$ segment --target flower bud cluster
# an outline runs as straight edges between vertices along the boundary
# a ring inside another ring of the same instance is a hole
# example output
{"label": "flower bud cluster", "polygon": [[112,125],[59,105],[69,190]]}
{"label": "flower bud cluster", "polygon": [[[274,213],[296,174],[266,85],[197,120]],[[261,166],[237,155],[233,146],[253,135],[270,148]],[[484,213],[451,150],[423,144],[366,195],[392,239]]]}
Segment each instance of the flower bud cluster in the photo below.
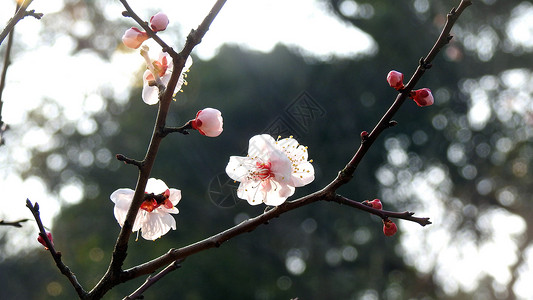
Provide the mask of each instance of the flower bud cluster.
{"label": "flower bud cluster", "polygon": [[[411,91],[409,96],[415,101],[418,106],[422,107],[431,105],[434,103],[434,99],[430,89],[428,88],[424,88],[417,90]],[[387,81],[391,87],[395,88],[396,90],[401,91],[405,87],[403,83],[404,75],[400,72],[393,70],[388,73],[387,77]]]}
{"label": "flower bud cluster", "polygon": [[[397,232],[397,228],[396,224],[387,218],[386,218],[384,219],[383,220],[383,233],[387,236],[392,236]],[[382,210],[383,206],[380,200],[379,199],[375,199],[371,201],[366,200],[361,203],[365,205],[371,207],[375,209]]]}
{"label": "flower bud cluster", "polygon": [[[122,40],[125,46],[129,48],[136,49],[140,47],[144,41],[150,38],[147,32],[141,30],[135,27],[132,27],[126,31],[122,37]],[[160,12],[150,18],[150,28],[155,32],[161,31],[165,30],[168,24],[169,24],[169,20],[166,14]]]}

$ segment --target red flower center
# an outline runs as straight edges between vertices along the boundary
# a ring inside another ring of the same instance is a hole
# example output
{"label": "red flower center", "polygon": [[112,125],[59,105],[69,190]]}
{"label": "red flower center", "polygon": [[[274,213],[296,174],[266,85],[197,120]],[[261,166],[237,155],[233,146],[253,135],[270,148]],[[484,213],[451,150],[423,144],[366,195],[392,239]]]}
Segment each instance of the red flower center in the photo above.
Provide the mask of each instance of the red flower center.
{"label": "red flower center", "polygon": [[170,200],[169,201],[170,192],[168,188],[164,193],[157,195],[158,197],[153,198],[145,200],[141,205],[140,209],[150,212],[162,205],[166,208],[169,209],[173,207],[174,206]]}
{"label": "red flower center", "polygon": [[271,163],[269,162],[266,163],[256,162],[256,170],[252,172],[252,177],[253,175],[254,179],[263,180],[270,178],[275,177],[270,168],[271,168]]}

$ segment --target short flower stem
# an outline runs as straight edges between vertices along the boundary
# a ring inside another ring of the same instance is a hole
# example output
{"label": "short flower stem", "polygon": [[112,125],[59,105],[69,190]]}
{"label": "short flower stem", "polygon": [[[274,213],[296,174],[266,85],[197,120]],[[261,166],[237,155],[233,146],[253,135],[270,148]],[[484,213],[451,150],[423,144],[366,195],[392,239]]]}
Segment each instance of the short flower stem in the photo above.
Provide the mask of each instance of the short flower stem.
{"label": "short flower stem", "polygon": [[191,121],[188,121],[186,124],[180,127],[164,127],[160,129],[159,134],[163,137],[164,137],[169,134],[175,132],[180,133],[184,135],[188,135],[189,133],[189,131],[187,130],[193,129]]}

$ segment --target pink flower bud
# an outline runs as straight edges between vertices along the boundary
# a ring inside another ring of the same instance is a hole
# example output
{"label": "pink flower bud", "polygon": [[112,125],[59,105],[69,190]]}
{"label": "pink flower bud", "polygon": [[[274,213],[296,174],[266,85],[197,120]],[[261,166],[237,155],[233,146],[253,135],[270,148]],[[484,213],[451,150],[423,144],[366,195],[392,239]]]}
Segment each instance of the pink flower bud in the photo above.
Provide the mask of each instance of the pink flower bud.
{"label": "pink flower bud", "polygon": [[140,47],[143,42],[149,38],[148,34],[144,31],[140,31],[138,28],[132,27],[126,31],[122,37],[122,40],[125,46],[129,48],[136,49]]}
{"label": "pink flower bud", "polygon": [[169,24],[169,20],[166,14],[160,12],[150,18],[150,25],[151,29],[155,32],[162,31],[166,29],[168,24]]}
{"label": "pink flower bud", "polygon": [[404,79],[404,75],[402,73],[392,70],[394,71],[390,71],[387,76],[387,81],[391,87],[395,88],[396,90],[400,90],[404,88],[403,79]]}
{"label": "pink flower bud", "polygon": [[211,108],[206,108],[198,112],[195,119],[191,121],[192,127],[197,130],[203,135],[210,137],[215,137],[221,134],[223,130],[223,119],[219,110]]}
{"label": "pink flower bud", "polygon": [[383,231],[386,236],[392,236],[397,232],[397,228],[396,224],[389,220],[383,220]]}
{"label": "pink flower bud", "polygon": [[[37,239],[39,243],[41,243],[45,248],[45,250],[48,250],[48,248],[45,241],[40,234]],[[47,232],[46,235],[48,239],[52,244],[53,246],[53,240],[52,236],[50,232]]]}
{"label": "pink flower bud", "polygon": [[411,98],[416,102],[418,106],[422,107],[431,105],[434,103],[434,99],[430,89],[426,88],[421,89],[417,90],[411,92]]}
{"label": "pink flower bud", "polygon": [[369,203],[373,208],[381,210],[382,208],[382,204],[380,200],[379,199],[375,199],[369,202]]}

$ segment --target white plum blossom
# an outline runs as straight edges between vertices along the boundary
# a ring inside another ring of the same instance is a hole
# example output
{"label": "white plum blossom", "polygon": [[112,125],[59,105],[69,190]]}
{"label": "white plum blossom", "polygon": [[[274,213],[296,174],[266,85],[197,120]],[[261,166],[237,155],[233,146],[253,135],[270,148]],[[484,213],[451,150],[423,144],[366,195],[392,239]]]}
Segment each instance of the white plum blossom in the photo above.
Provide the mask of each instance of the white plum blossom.
{"label": "white plum blossom", "polygon": [[277,206],[285,202],[287,198],[294,194],[296,187],[300,187],[308,184],[314,180],[314,169],[311,163],[308,159],[307,147],[300,145],[292,136],[288,138],[275,140],[273,137],[267,134],[253,136],[249,142],[248,154],[246,157],[232,156],[226,168],[226,172],[231,179],[241,182],[236,193],[239,198],[247,200],[249,204],[254,205],[262,203],[272,206]]}
{"label": "white plum blossom", "polygon": [[191,121],[191,125],[194,129],[198,130],[201,134],[210,137],[217,137],[222,133],[223,129],[223,119],[220,111],[216,109],[212,108],[205,108],[202,110],[198,111],[195,119]]}
{"label": "white plum blossom", "polygon": [[[146,199],[142,204],[139,210],[132,229],[133,232],[140,230],[142,238],[149,240],[155,240],[168,232],[171,229],[176,230],[176,220],[169,214],[175,214],[179,213],[178,209],[174,206],[181,200],[181,191],[173,188],[169,188],[161,179],[150,178],[146,184],[145,194],[155,194],[157,198]],[[134,194],[134,190],[126,188],[116,189],[109,198],[115,203],[114,211],[114,215],[121,227],[123,226],[126,219],[127,212],[131,205]]]}
{"label": "white plum blossom", "polygon": [[[147,69],[143,75],[143,83],[142,98],[144,102],[150,105],[157,104],[159,100],[159,90],[158,85],[167,86],[172,74],[173,66],[173,61],[170,55],[165,52],[160,52],[158,59],[152,62],[148,54],[148,47],[144,45],[141,50],[141,55],[146,59]],[[189,56],[181,73],[174,91],[174,93],[180,91],[183,84],[186,83],[185,78],[185,74],[189,69],[193,62],[191,57]]]}

